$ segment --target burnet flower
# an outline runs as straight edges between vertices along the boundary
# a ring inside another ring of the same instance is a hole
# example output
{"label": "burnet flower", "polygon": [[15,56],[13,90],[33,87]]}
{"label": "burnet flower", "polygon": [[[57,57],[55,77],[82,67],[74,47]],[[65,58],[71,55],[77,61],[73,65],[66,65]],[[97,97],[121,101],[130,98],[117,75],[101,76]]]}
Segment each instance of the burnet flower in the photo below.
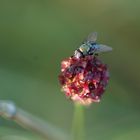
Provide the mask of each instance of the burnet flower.
{"label": "burnet flower", "polygon": [[61,72],[59,76],[59,80],[61,85],[62,85],[62,89],[67,97],[76,102],[83,105],[89,105],[93,102],[99,102],[101,98],[101,97],[105,90],[109,80],[109,72],[107,67],[108,66],[103,63],[102,62],[95,53],[108,51],[113,50],[109,47],[104,45],[96,44],[95,42],[97,38],[97,32],[96,34],[95,32],[90,34],[85,42],[76,50],[74,55],[73,56],[66,59],[61,62]]}

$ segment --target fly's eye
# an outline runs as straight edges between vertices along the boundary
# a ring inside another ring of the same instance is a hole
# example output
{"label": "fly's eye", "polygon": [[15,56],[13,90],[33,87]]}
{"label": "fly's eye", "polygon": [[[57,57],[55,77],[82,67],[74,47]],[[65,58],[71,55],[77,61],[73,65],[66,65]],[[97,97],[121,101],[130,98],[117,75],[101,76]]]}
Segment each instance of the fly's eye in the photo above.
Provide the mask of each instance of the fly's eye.
{"label": "fly's eye", "polygon": [[76,50],[74,54],[75,57],[78,58],[82,57],[83,55],[81,51],[80,50]]}

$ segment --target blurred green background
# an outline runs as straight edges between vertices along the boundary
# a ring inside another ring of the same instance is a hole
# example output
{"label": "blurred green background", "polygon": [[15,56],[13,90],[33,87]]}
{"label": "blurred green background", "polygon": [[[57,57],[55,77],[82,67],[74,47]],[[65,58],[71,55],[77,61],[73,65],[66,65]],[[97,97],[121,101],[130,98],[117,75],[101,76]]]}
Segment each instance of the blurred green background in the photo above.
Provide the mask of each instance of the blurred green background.
{"label": "blurred green background", "polygon": [[[111,77],[110,82],[100,104],[94,104],[86,110],[86,140],[140,140],[140,61],[140,10],[140,0],[70,0],[72,1],[63,0],[0,0],[0,99],[9,99],[14,101],[19,107],[48,121],[66,131],[70,134],[73,111],[73,103],[66,99],[64,95],[60,90],[60,86],[58,82],[58,75],[60,71],[60,62],[65,58],[72,55],[74,51],[88,34],[93,31],[97,31],[99,35],[98,42],[109,45],[113,48],[113,52],[103,54],[100,56],[103,61],[109,65],[110,73]],[[41,140],[42,138],[33,133],[22,128],[13,122],[0,118],[0,140]]]}

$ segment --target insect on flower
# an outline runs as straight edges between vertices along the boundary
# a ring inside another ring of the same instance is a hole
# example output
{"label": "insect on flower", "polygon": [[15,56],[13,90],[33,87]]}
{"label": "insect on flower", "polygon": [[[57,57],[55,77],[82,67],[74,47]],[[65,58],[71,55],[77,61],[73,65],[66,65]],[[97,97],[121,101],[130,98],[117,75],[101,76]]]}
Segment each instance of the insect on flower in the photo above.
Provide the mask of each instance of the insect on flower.
{"label": "insect on flower", "polygon": [[111,51],[112,49],[112,48],[106,45],[101,44],[97,44],[96,42],[97,38],[97,32],[92,32],[92,33],[88,35],[88,36],[82,45],[74,52],[74,56],[77,58],[83,57],[86,56],[100,53],[105,52]]}
{"label": "insect on flower", "polygon": [[61,72],[59,76],[59,81],[66,96],[75,102],[76,102],[83,105],[89,105],[94,102],[99,102],[105,90],[109,80],[109,73],[107,65],[103,63],[102,62],[96,55],[97,54],[101,52],[107,52],[112,50],[112,48],[105,45],[99,44],[96,43],[97,38],[97,34],[98,33],[94,32],[90,34],[89,35],[83,44],[77,49],[72,57],[69,57],[61,62]]}

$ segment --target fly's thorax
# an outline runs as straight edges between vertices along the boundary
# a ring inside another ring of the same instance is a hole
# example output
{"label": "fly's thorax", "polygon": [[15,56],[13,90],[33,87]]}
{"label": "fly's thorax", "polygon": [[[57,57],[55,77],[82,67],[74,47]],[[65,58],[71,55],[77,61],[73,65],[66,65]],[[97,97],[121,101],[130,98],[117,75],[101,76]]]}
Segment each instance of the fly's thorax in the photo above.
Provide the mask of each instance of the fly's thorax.
{"label": "fly's thorax", "polygon": [[84,54],[82,55],[87,55],[90,49],[91,45],[86,43],[82,44],[79,48],[79,50]]}

